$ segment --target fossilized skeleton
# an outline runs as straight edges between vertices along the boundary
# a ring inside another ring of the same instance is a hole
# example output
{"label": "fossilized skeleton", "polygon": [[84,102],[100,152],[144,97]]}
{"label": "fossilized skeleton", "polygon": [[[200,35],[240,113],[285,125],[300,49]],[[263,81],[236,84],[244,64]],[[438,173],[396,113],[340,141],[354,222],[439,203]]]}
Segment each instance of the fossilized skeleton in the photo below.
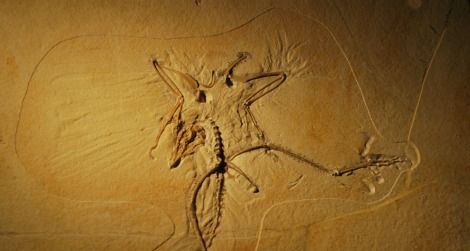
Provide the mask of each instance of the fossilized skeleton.
{"label": "fossilized skeleton", "polygon": [[[340,176],[362,168],[382,167],[405,162],[406,158],[394,157],[390,158],[379,155],[369,155],[367,150],[363,152],[362,162],[357,165],[338,170],[329,169],[313,161],[282,146],[274,144],[265,139],[264,134],[250,110],[250,105],[275,89],[285,82],[287,75],[283,72],[274,72],[234,75],[234,68],[249,57],[249,53],[239,53],[237,59],[230,63],[226,68],[216,72],[212,71],[212,77],[209,83],[200,83],[190,75],[164,66],[156,59],[152,59],[152,63],[158,75],[177,98],[176,104],[166,115],[162,121],[162,125],[156,137],[156,142],[150,151],[150,155],[153,159],[152,152],[157,148],[161,137],[165,130],[170,124],[174,124],[175,141],[169,164],[170,168],[177,168],[184,158],[193,155],[198,151],[204,149],[207,153],[205,173],[197,175],[189,191],[186,208],[189,221],[198,239],[201,250],[206,250],[210,246],[216,230],[220,215],[220,205],[223,191],[224,175],[229,169],[239,174],[249,182],[252,192],[258,192],[259,188],[254,181],[237,166],[233,162],[234,158],[242,154],[259,149],[281,152],[295,159],[311,166],[322,174],[333,176]],[[215,191],[212,221],[208,224],[202,224],[197,213],[197,200],[201,187],[212,178]]]}

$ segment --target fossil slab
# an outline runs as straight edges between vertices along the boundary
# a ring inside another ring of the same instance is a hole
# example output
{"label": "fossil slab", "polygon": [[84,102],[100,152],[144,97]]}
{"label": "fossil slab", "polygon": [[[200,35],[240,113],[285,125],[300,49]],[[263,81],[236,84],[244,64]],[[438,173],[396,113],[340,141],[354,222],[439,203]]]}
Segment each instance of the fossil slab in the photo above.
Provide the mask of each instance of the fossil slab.
{"label": "fossil slab", "polygon": [[[414,229],[431,215],[452,221],[454,235],[439,235],[440,247],[458,249],[468,244],[457,234],[469,230],[462,221],[465,205],[457,194],[465,195],[468,177],[463,170],[468,161],[464,149],[468,147],[468,87],[468,21],[468,4],[464,1],[383,3],[360,5],[325,2],[293,4],[279,1],[279,7],[268,6],[239,9],[225,18],[218,12],[233,4],[218,7],[209,1],[190,2],[179,5],[162,3],[157,15],[148,15],[154,22],[144,21],[131,27],[153,27],[161,32],[128,31],[126,25],[109,32],[86,32],[58,33],[22,73],[14,69],[15,59],[8,57],[6,79],[22,78],[25,90],[13,91],[17,104],[11,110],[17,109],[17,116],[6,121],[1,133],[2,163],[13,168],[5,169],[5,180],[2,184],[4,216],[1,241],[9,249],[30,249],[26,242],[35,243],[38,250],[84,249],[141,250],[268,250],[367,249],[371,240],[377,240],[373,249],[420,249],[428,246],[425,236],[437,235],[444,227],[437,223],[429,226],[430,234]],[[178,18],[178,10],[205,14],[191,24],[191,15]],[[122,22],[123,14],[117,14],[118,7],[106,6]],[[439,194],[448,205],[441,204],[432,195]],[[135,9],[135,17],[147,12],[143,9]],[[455,150],[451,146],[464,146]]]}

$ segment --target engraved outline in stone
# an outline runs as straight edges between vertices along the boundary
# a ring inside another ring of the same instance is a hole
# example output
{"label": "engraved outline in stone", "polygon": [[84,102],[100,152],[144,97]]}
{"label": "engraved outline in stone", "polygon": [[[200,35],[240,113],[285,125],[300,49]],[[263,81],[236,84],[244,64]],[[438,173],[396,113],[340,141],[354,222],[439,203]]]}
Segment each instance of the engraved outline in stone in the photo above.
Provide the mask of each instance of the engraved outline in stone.
{"label": "engraved outline in stone", "polygon": [[[30,85],[32,81],[33,76],[36,74],[38,67],[49,54],[57,47],[63,43],[69,41],[84,37],[104,37],[113,36],[133,38],[143,38],[138,36],[114,35],[104,35],[86,34],[71,37],[61,40],[54,44],[42,55],[37,64],[35,64],[27,82],[25,93],[21,102],[18,118],[17,124],[15,128],[15,142],[14,146],[16,155],[19,155],[18,152],[17,140],[18,136],[18,128],[21,120],[24,101],[29,91]],[[348,58],[336,38],[331,31],[326,25],[312,17],[302,14],[297,11],[296,14],[307,18],[313,21],[318,23],[326,28],[332,37],[346,59],[354,77],[362,96],[364,104],[367,110],[370,119],[376,131],[380,137],[380,133],[375,126],[374,122],[371,117],[369,110],[360,86],[356,79],[355,74],[350,63]],[[217,36],[237,29],[243,26],[257,18],[271,11],[276,10],[281,10],[278,8],[269,8],[249,20],[241,25],[233,28],[226,31],[199,37],[208,37]],[[184,37],[160,38],[151,37],[154,39],[161,39],[165,40],[170,39],[177,39],[197,37],[198,36],[188,36]],[[408,140],[409,144],[414,148],[414,144]],[[417,167],[419,163],[417,160],[417,164],[415,164],[413,169]],[[419,102],[418,103],[415,110],[418,110]],[[261,147],[257,148],[260,149]]]}

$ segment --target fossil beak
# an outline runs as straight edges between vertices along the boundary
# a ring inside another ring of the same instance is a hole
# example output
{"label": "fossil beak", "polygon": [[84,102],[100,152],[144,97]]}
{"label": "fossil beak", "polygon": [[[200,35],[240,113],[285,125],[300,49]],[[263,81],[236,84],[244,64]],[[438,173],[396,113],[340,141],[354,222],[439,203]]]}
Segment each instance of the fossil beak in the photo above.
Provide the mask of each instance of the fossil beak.
{"label": "fossil beak", "polygon": [[181,161],[181,158],[177,157],[179,158],[174,159],[176,158],[172,158],[171,162],[170,163],[170,168],[174,168],[178,167]]}

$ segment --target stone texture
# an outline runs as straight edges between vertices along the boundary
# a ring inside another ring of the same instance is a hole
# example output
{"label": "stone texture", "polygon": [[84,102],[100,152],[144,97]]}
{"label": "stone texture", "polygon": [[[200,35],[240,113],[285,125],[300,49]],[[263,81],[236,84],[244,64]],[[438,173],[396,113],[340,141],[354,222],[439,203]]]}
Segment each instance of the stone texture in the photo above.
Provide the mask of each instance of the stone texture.
{"label": "stone texture", "polygon": [[[51,1],[5,1],[0,7],[0,32],[2,36],[0,85],[0,250],[197,250],[205,247],[209,250],[465,250],[470,248],[469,157],[470,5],[468,1],[255,1],[112,1],[69,2]],[[156,138],[178,97],[160,72],[167,73],[184,95],[180,121],[176,117],[168,123],[156,146]],[[207,85],[211,79],[217,80],[214,88],[197,87],[207,95],[205,104],[195,100],[190,78]],[[195,147],[175,168],[170,168],[171,155]],[[242,104],[260,89],[264,95],[250,105],[254,120]],[[213,146],[219,139],[223,144],[223,162],[218,162]],[[230,63],[242,58],[240,51],[249,55],[226,75]],[[368,167],[340,173],[358,163],[366,163],[369,156]],[[203,135],[203,143],[179,135]],[[222,135],[212,132],[208,120],[213,121]],[[257,78],[252,81],[240,81],[248,72]],[[373,161],[384,163],[382,167],[371,167]],[[202,179],[212,168],[217,168],[207,179]],[[393,157],[404,160],[392,165]],[[197,132],[192,122],[203,128]]]}

